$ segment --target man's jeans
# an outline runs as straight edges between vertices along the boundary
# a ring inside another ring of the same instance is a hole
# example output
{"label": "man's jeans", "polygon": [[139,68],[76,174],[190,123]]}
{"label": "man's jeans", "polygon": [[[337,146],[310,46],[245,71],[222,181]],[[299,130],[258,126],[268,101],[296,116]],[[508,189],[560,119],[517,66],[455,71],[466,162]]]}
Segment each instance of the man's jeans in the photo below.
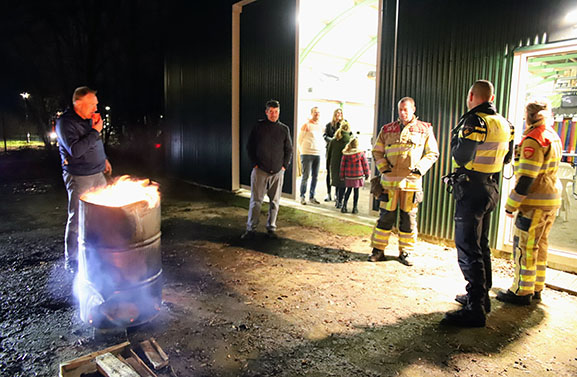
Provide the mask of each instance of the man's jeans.
{"label": "man's jeans", "polygon": [[85,176],[72,175],[64,171],[63,178],[68,194],[68,218],[65,235],[65,259],[67,263],[74,262],[78,260],[78,238],[79,200],[81,195],[92,188],[105,186],[107,182],[103,173]]}
{"label": "man's jeans", "polygon": [[309,197],[310,199],[314,198],[318,175],[320,162],[320,156],[316,155],[301,155],[301,163],[303,171],[302,179],[300,189],[300,197],[304,198],[306,193],[307,183],[309,176],[311,176],[311,183],[309,193]]}
{"label": "man's jeans", "polygon": [[268,218],[266,228],[272,231],[276,230],[276,220],[278,215],[280,199],[282,190],[285,169],[276,173],[270,174],[258,168],[253,168],[251,175],[251,196],[248,215],[247,228],[248,231],[255,231],[258,225],[260,212],[264,197],[266,192],[269,198],[269,207]]}

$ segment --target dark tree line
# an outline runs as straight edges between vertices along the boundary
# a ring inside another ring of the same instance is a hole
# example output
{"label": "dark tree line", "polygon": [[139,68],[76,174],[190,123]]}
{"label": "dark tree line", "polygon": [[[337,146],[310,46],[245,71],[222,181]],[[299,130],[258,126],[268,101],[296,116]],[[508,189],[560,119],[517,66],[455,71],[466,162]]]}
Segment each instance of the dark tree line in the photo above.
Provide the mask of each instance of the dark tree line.
{"label": "dark tree line", "polygon": [[142,0],[67,0],[45,1],[24,0],[3,2],[0,6],[0,49],[2,56],[0,60],[0,112],[24,112],[24,103],[19,93],[25,91],[31,94],[27,106],[30,121],[38,125],[38,132],[42,137],[49,131],[51,118],[56,112],[70,106],[73,89],[81,85],[87,85],[97,89],[101,106],[111,106],[113,123],[119,134],[137,126],[142,126],[146,119],[157,119],[162,110],[164,53],[163,49],[165,16],[162,1]]}

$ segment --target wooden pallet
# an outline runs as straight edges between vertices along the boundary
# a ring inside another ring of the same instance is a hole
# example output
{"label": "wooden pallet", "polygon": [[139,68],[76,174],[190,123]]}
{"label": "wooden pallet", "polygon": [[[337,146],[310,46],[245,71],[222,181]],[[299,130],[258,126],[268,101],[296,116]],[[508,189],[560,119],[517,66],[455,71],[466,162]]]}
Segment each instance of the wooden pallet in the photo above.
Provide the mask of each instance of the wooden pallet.
{"label": "wooden pallet", "polygon": [[103,349],[64,363],[60,363],[60,377],[81,377],[82,374],[94,374],[99,373],[99,369],[95,360],[99,357],[99,362],[102,363],[103,355],[108,354],[114,355],[118,360],[131,365],[134,370],[142,377],[157,377],[155,373],[137,356],[131,348],[130,342],[124,342],[124,343]]}

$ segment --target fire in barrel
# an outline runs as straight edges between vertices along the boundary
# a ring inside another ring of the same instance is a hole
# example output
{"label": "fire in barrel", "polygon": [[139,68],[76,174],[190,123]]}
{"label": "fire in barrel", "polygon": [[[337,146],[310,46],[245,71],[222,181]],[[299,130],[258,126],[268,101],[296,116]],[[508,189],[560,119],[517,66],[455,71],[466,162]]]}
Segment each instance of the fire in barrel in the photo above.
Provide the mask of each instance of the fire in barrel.
{"label": "fire in barrel", "polygon": [[158,185],[148,180],[134,180],[126,175],[116,180],[113,184],[97,190],[88,192],[81,197],[79,209],[79,268],[75,283],[75,292],[79,302],[81,320],[97,328],[128,327],[145,323],[151,320],[159,313],[162,297],[162,272],[160,238],[160,197]]}

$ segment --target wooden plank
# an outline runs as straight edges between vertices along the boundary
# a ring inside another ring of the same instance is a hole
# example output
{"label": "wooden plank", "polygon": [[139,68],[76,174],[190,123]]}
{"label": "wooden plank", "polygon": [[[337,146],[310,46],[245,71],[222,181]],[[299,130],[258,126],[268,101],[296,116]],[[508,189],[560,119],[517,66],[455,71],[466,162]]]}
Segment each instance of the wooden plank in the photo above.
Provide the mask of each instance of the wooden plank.
{"label": "wooden plank", "polygon": [[75,359],[70,361],[66,362],[60,364],[60,375],[63,377],[65,376],[65,372],[73,370],[86,363],[103,354],[107,353],[111,353],[113,354],[121,352],[123,349],[130,346],[130,342],[125,342],[118,345],[112,346],[102,350],[96,351],[84,356]]}
{"label": "wooden plank", "polygon": [[155,349],[149,340],[146,340],[139,343],[145,355],[153,366],[155,370],[162,368],[168,365],[168,361],[163,359]]}
{"label": "wooden plank", "polygon": [[133,359],[149,374],[145,374],[142,376],[149,377],[157,377],[157,376],[141,359],[132,349],[128,349],[127,355],[128,355],[127,359]]}
{"label": "wooden plank", "polygon": [[100,373],[107,377],[140,377],[138,373],[134,369],[128,365],[124,363],[111,353],[107,353],[96,357],[95,361],[96,361],[97,368]]}
{"label": "wooden plank", "polygon": [[168,355],[167,355],[157,342],[155,339],[156,338],[151,337],[150,340],[151,343],[154,347],[158,353],[164,361],[168,361],[169,359]]}
{"label": "wooden plank", "polygon": [[126,359],[125,360],[126,364],[130,365],[141,377],[152,377],[152,376],[135,358],[131,357],[130,357]]}

